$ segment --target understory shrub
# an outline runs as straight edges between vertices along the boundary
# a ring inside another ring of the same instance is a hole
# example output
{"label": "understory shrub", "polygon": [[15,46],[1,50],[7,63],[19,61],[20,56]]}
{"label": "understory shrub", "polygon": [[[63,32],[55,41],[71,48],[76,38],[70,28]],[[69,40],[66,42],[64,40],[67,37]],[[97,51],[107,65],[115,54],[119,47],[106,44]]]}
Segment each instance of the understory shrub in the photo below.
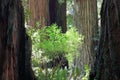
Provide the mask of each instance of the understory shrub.
{"label": "understory shrub", "polygon": [[[79,56],[79,50],[78,50],[80,45],[82,45],[82,41],[84,37],[78,33],[78,32],[75,27],[73,27],[69,28],[67,32],[66,33],[62,33],[58,26],[55,24],[53,24],[53,25],[45,27],[43,27],[39,29],[28,29],[28,31],[27,31],[32,40],[32,58],[33,68],[37,77],[41,80],[42,77],[42,80],[67,80],[68,78],[68,74],[67,76],[68,72],[67,69],[62,69],[57,66],[54,68],[49,68],[43,69],[39,66],[41,66],[41,64],[45,64],[50,62],[50,61],[55,59],[60,55],[61,55],[66,58],[67,58],[67,59],[70,65],[71,63],[72,65],[74,58],[80,57]],[[75,77],[79,76],[78,71],[81,72],[77,69],[76,73],[75,71],[72,67],[71,69],[73,69],[72,73],[72,77],[77,78]]]}

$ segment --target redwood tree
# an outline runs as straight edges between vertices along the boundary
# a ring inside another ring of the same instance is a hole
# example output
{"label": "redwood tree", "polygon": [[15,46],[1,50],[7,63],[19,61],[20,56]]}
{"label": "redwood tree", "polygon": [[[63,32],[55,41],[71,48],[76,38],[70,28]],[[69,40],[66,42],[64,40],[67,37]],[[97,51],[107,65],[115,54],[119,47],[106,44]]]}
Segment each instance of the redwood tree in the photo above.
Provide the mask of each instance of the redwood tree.
{"label": "redwood tree", "polygon": [[[41,27],[49,25],[49,0],[27,0],[28,3],[28,7],[27,7],[30,12],[30,17],[28,21],[28,25],[32,26],[32,27]],[[36,23],[40,23],[40,26],[37,25],[37,26],[36,25]]]}
{"label": "redwood tree", "polygon": [[36,22],[40,22],[40,27],[43,26],[47,26],[52,24],[56,24],[55,23],[59,26],[61,27],[62,31],[62,32],[66,32],[67,28],[66,23],[66,0],[62,0],[62,2],[59,1],[61,0],[30,0],[26,1],[28,2],[28,8],[30,12],[30,17],[28,21],[28,25],[33,26],[31,27],[36,27]]}
{"label": "redwood tree", "polygon": [[64,34],[67,30],[66,21],[66,0],[62,0],[62,2],[59,1],[61,0],[50,0],[49,3],[49,10],[50,20],[50,24],[56,23],[59,27],[60,26],[61,29]]}
{"label": "redwood tree", "polygon": [[24,25],[24,18],[23,9],[21,4],[21,0],[0,0],[0,80],[35,80],[34,75],[30,66],[28,68],[26,65],[27,63],[28,65],[30,60],[26,61],[26,57],[31,57],[26,54],[27,49],[25,49],[25,45],[26,46],[30,43],[25,43],[29,41],[25,39],[28,38],[24,35],[26,35]]}
{"label": "redwood tree", "polygon": [[91,68],[93,66],[95,58],[95,46],[96,40],[94,40],[95,36],[97,33],[97,1],[95,0],[74,0],[74,21],[75,25],[77,28],[80,34],[82,34],[84,37],[83,45],[81,46],[79,50],[80,54],[80,55],[79,59],[76,60],[77,64],[77,65],[82,71],[83,73],[84,71],[84,66],[87,65]]}
{"label": "redwood tree", "polygon": [[120,80],[120,50],[119,52],[120,48],[120,0],[103,0],[102,8],[101,13],[101,30],[99,43],[99,47],[95,65],[96,73],[95,77],[94,78],[90,79],[93,80],[95,79],[96,80]]}

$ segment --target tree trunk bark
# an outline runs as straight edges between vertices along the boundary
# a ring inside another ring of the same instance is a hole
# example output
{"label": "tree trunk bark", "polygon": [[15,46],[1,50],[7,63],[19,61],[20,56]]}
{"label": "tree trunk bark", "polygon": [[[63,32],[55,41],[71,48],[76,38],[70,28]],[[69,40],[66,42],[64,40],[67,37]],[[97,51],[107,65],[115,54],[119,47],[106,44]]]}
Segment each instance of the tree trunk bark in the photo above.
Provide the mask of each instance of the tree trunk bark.
{"label": "tree trunk bark", "polygon": [[[0,0],[0,80],[28,80],[28,76],[26,76],[27,74],[25,71],[31,68],[29,67],[26,69],[25,63],[30,63],[26,61],[26,55],[27,57],[25,47],[26,44],[25,41],[26,38],[25,35],[24,20],[23,7],[22,9],[21,1],[19,0]],[[34,79],[36,78],[33,77],[29,78],[29,80],[36,80]],[[34,76],[34,75],[30,73],[29,72],[30,76]]]}
{"label": "tree trunk bark", "polygon": [[27,21],[29,22],[27,22],[29,26],[36,27],[37,27],[36,25],[37,22],[40,22],[40,26],[38,26],[38,27],[47,26],[53,24],[57,23],[56,24],[61,27],[62,32],[66,32],[67,28],[66,23],[66,0],[62,0],[64,1],[61,3],[59,3],[59,0],[28,0],[28,9],[29,9],[31,14],[30,15],[30,20]]}
{"label": "tree trunk bark", "polygon": [[87,65],[91,68],[93,65],[95,57],[95,44],[96,40],[94,40],[95,37],[98,31],[96,30],[98,30],[97,25],[98,27],[97,22],[97,1],[95,0],[74,0],[74,21],[75,25],[77,28],[80,34],[82,34],[84,37],[83,45],[81,46],[79,50],[80,50],[80,54],[79,61],[77,58],[76,64],[82,71],[83,73],[84,71],[84,66]]}
{"label": "tree trunk bark", "polygon": [[[41,27],[49,25],[49,0],[28,0],[28,9],[29,9],[31,14],[30,15],[30,20],[28,20],[28,25],[29,25],[36,28],[37,27]],[[37,25],[37,23],[40,23],[40,26]]]}
{"label": "tree trunk bark", "polygon": [[[120,5],[119,7],[120,3],[120,0],[103,0],[102,8],[101,13],[101,30],[99,43],[99,47],[95,65],[96,71],[96,73],[95,80],[120,80],[120,50],[119,52],[120,46]],[[95,79],[90,79],[93,80]]]}
{"label": "tree trunk bark", "polygon": [[60,3],[59,0],[50,0],[49,2],[49,6],[50,20],[50,24],[56,23],[61,29],[64,34],[67,30],[66,19],[66,0],[62,0],[64,1]]}

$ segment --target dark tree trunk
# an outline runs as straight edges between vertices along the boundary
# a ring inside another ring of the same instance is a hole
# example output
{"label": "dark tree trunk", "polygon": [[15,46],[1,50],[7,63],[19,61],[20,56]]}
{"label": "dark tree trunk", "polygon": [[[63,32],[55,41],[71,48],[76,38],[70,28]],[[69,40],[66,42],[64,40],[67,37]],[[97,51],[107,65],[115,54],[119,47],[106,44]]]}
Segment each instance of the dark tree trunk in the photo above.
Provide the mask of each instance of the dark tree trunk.
{"label": "dark tree trunk", "polygon": [[61,2],[60,4],[58,0],[50,0],[49,3],[49,11],[50,15],[49,13],[50,17],[50,24],[56,23],[57,25],[61,27],[62,32],[65,33],[67,29],[66,22],[66,0],[63,0],[62,4]]}
{"label": "dark tree trunk", "polygon": [[[104,0],[102,5],[101,16],[101,31],[100,36],[99,47],[97,56],[95,65],[96,73],[95,80],[115,80],[120,80],[120,50],[119,52],[120,48],[120,0]],[[95,78],[91,79],[92,80],[94,80],[94,79]]]}
{"label": "dark tree trunk", "polygon": [[32,69],[31,61],[32,47],[32,42],[30,37],[26,34],[25,37],[25,72],[24,70],[25,74],[26,80],[36,80],[35,77],[34,73]]}
{"label": "dark tree trunk", "polygon": [[[25,30],[24,25],[24,18],[23,9],[21,4],[21,0],[0,0],[0,80],[34,80],[34,76],[33,74],[32,73],[32,69],[30,67],[26,68],[26,63],[29,63],[29,61],[27,62],[26,60],[26,56],[29,56],[26,53],[25,45],[27,45],[26,42]],[[26,73],[26,72],[28,69],[31,70],[31,73]],[[28,79],[28,77],[27,75],[33,76],[33,77],[32,77]]]}

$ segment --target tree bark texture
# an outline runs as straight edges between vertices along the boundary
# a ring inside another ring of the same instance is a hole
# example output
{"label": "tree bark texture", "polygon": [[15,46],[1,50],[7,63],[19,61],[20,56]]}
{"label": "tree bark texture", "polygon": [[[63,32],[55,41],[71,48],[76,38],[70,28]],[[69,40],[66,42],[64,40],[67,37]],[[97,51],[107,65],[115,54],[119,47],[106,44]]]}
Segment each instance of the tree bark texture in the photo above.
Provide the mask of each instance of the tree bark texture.
{"label": "tree bark texture", "polygon": [[76,63],[78,67],[82,70],[83,73],[84,71],[84,67],[85,65],[89,65],[90,69],[93,66],[95,57],[95,44],[96,40],[95,42],[94,38],[98,31],[97,30],[97,1],[95,0],[74,0],[74,21],[75,25],[77,28],[80,34],[82,34],[84,37],[83,45],[81,46],[79,50],[80,50],[80,55],[79,60],[77,59]]}
{"label": "tree bark texture", "polygon": [[[29,56],[26,53],[25,45],[27,45],[26,42],[26,36],[24,25],[24,18],[23,9],[21,4],[21,0],[0,0],[0,80],[35,80],[34,75],[32,72],[27,74],[26,71],[29,71],[27,70],[31,68],[30,67],[26,68],[26,64],[30,63],[26,61],[26,56]],[[26,75],[30,75],[29,77]],[[32,78],[29,78],[30,77]]]}
{"label": "tree bark texture", "polygon": [[28,9],[29,9],[31,14],[30,16],[30,20],[28,21],[28,25],[35,27],[36,27],[36,22],[40,22],[40,27],[44,26],[48,26],[49,25],[54,24],[56,23],[62,30],[62,32],[66,32],[67,28],[66,23],[66,0],[63,0],[62,4],[61,2],[60,4],[58,0],[28,0]]}
{"label": "tree bark texture", "polygon": [[50,24],[56,23],[59,27],[60,26],[61,29],[64,34],[67,30],[66,19],[66,0],[62,0],[64,1],[60,3],[58,0],[50,0],[49,2],[49,6],[50,20]]}
{"label": "tree bark texture", "polygon": [[[96,73],[95,80],[120,80],[120,50],[119,52],[120,48],[120,0],[103,0],[102,8],[101,13],[101,30],[99,43],[99,47],[95,65],[96,69]],[[93,80],[95,79],[90,79]]]}
{"label": "tree bark texture", "polygon": [[28,8],[30,11],[30,20],[28,20],[28,25],[32,26],[33,27],[39,27],[39,26],[36,26],[36,23],[39,22],[40,23],[40,28],[41,27],[48,25],[49,25],[49,0],[28,0]]}

